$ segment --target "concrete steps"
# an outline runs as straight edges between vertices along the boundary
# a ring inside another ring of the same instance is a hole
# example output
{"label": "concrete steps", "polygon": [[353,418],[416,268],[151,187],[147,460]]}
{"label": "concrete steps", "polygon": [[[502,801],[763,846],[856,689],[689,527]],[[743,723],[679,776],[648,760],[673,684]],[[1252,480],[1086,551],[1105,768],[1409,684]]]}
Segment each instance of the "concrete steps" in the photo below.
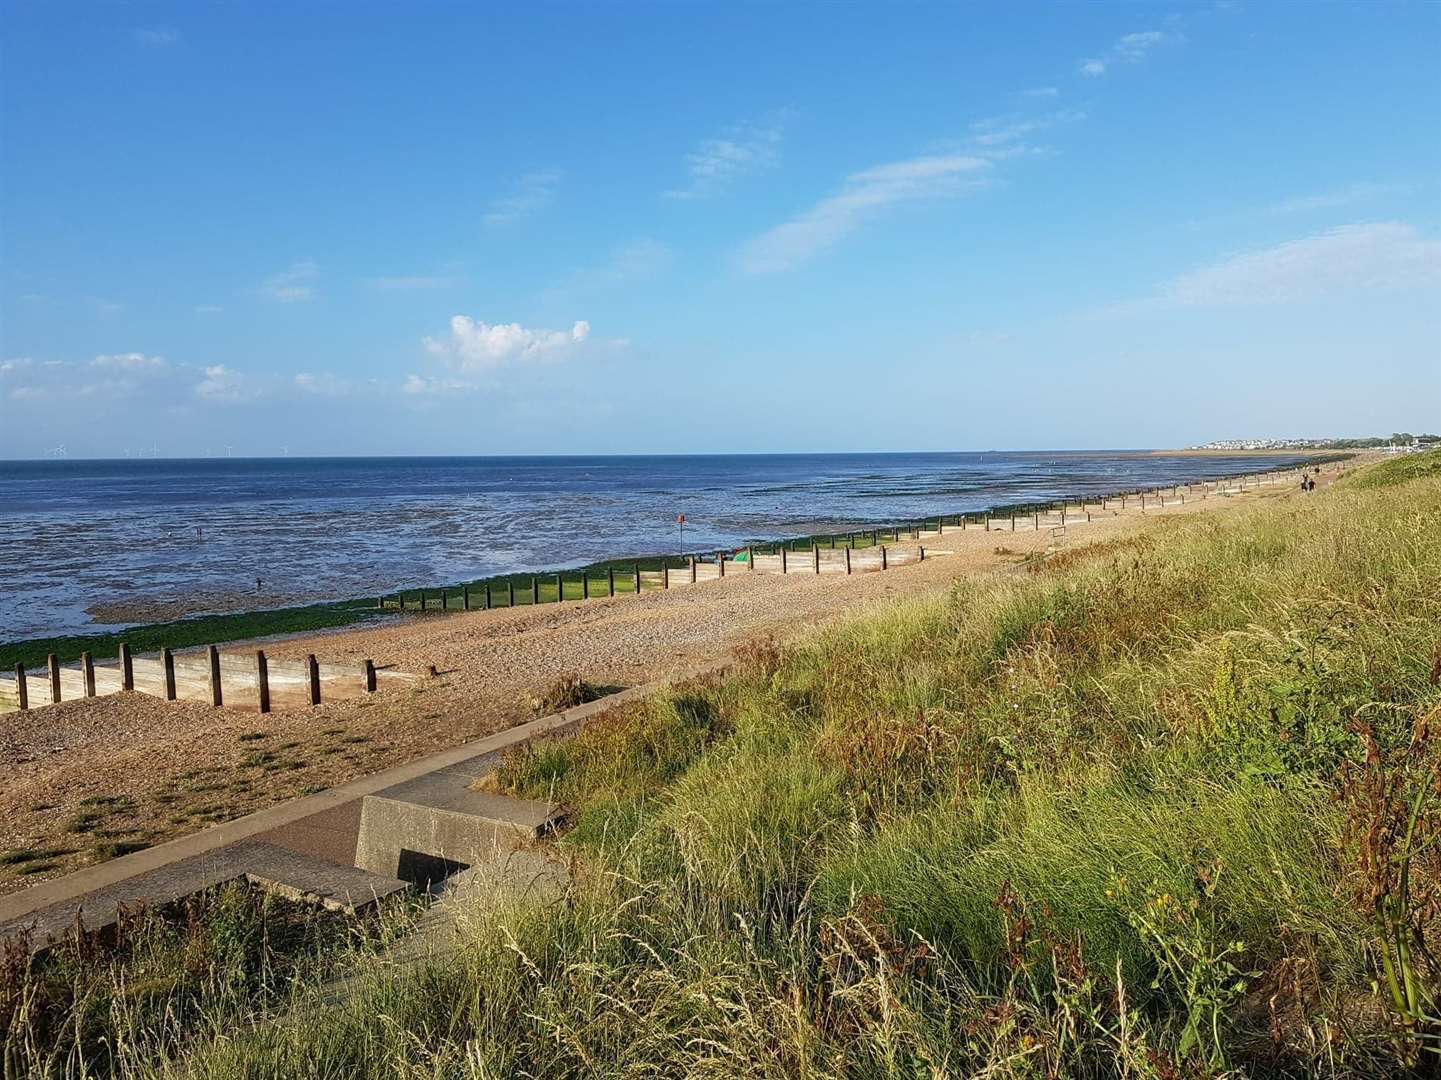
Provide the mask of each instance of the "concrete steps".
{"label": "concrete steps", "polygon": [[386,898],[409,888],[408,883],[393,877],[317,860],[264,842],[246,841],[182,860],[38,910],[0,925],[0,939],[28,933],[32,948],[43,948],[47,942],[58,940],[78,925],[87,931],[103,933],[115,927],[121,907],[161,908],[206,889],[239,880],[292,899],[314,903],[333,911],[356,913],[366,910]]}

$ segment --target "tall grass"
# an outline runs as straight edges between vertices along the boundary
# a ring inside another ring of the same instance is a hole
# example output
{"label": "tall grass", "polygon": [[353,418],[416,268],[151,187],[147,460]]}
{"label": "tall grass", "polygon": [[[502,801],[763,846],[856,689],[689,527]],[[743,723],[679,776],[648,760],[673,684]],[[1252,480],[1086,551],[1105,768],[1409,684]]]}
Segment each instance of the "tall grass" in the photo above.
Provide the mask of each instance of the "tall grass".
{"label": "tall grass", "polygon": [[[1164,520],[1136,539],[1066,552],[1020,572],[959,584],[946,596],[884,604],[791,650],[753,646],[736,676],[663,694],[567,741],[540,745],[508,759],[494,781],[515,794],[560,798],[574,807],[575,826],[560,842],[572,861],[572,884],[558,902],[521,902],[500,894],[466,909],[463,950],[412,972],[371,970],[342,1004],[318,1008],[302,994],[265,1025],[197,1025],[188,1043],[125,1059],[121,1073],[138,1076],[991,1076],[1386,1075],[1417,1065],[1415,1026],[1398,1025],[1376,987],[1381,953],[1365,894],[1378,888],[1354,839],[1368,828],[1342,775],[1405,755],[1422,776],[1437,765],[1423,723],[1441,724],[1441,479],[1428,467],[1390,483],[1352,483],[1214,514]],[[1436,895],[1436,850],[1410,860],[1413,895]],[[1414,910],[1392,920],[1435,952],[1435,930]],[[1437,973],[1417,958],[1415,975],[1434,984]]]}

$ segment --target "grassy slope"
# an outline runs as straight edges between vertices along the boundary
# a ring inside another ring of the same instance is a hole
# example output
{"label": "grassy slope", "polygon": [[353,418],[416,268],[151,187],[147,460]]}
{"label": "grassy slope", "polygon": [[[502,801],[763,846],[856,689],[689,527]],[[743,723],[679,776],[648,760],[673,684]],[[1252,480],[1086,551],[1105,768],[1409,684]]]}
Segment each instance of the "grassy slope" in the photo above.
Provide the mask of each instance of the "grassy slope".
{"label": "grassy slope", "polygon": [[[1368,923],[1352,902],[1357,870],[1336,770],[1363,754],[1350,720],[1366,717],[1385,749],[1408,746],[1417,720],[1441,702],[1432,670],[1441,618],[1441,454],[1390,462],[1333,489],[1264,506],[1166,521],[1136,540],[1067,552],[1035,571],[957,587],[948,597],[889,604],[783,655],[758,645],[737,677],[663,696],[569,742],[549,744],[508,761],[498,781],[516,794],[555,794],[577,807],[577,825],[563,842],[574,858],[575,884],[562,904],[498,900],[471,913],[468,950],[416,974],[370,973],[344,1004],[199,1046],[182,1063],[196,1076],[503,1075],[1029,1075],[1376,1074],[1398,1067],[1375,995]],[[153,1040],[134,1053],[135,1074],[146,1076],[157,1063]]]}

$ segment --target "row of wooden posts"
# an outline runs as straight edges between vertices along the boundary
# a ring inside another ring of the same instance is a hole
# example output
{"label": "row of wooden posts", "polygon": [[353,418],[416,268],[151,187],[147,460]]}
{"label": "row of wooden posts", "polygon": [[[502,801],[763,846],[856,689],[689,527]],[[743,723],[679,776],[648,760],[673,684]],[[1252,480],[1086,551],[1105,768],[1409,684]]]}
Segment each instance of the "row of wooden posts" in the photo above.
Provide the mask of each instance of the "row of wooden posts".
{"label": "row of wooden posts", "polygon": [[[639,594],[643,587],[642,570],[637,562],[627,574],[632,580],[632,591]],[[494,605],[494,594],[490,583],[486,583],[483,592],[478,593],[483,602],[479,610],[491,610]],[[541,577],[532,577],[529,589],[531,606],[540,604]],[[474,610],[471,586],[463,586],[460,591],[463,611]],[[698,556],[688,556],[687,566],[677,569],[688,571],[691,584],[697,581]],[[581,577],[581,600],[592,599],[591,575],[583,573]],[[558,602],[564,600],[566,579],[564,573],[556,573],[554,579]],[[616,596],[616,571],[612,566],[607,573],[606,597]],[[814,574],[821,574],[820,545],[812,543],[811,551]],[[669,589],[672,568],[664,561],[660,569],[662,589]],[[720,577],[726,577],[727,552],[716,553],[715,562]],[[515,607],[516,590],[514,581],[509,579],[506,583],[507,607]],[[450,590],[439,589],[437,610],[447,610],[451,595]],[[416,609],[422,611],[428,610],[429,596],[426,590],[420,589]],[[879,549],[882,571],[889,568],[887,547],[876,543]],[[746,561],[748,570],[755,570],[755,547],[748,545]],[[789,573],[787,546],[779,546],[783,573]],[[851,555],[852,545],[844,548],[846,574],[852,573]],[[407,610],[405,593],[398,593],[394,601],[399,610]],[[379,597],[375,605],[382,609],[389,603],[385,597]],[[923,546],[919,550],[919,560],[924,562],[925,550]],[[832,537],[831,550],[837,548]],[[732,564],[743,560],[730,558]]]}
{"label": "row of wooden posts", "polygon": [[[224,705],[220,657],[217,645],[207,645],[208,677],[211,705],[218,708]],[[259,712],[271,712],[268,660],[264,651],[256,649],[255,658]],[[164,680],[164,699],[172,701],[178,699],[173,651],[168,647],[160,649]],[[309,704],[317,706],[322,702],[319,664],[314,654],[309,654],[306,660]],[[119,650],[122,690],[134,691],[134,675],[132,653],[128,644],[120,643]],[[62,701],[60,662],[56,654],[50,653],[47,660],[51,704]],[[92,654],[88,651],[81,654],[80,661],[84,684],[84,698],[96,697],[95,669]],[[19,710],[30,708],[25,664],[18,662],[15,666]],[[372,659],[362,661],[362,680],[366,693],[374,693],[377,685],[376,667]]]}
{"label": "row of wooden posts", "polygon": [[[845,537],[846,574],[852,573],[850,554],[857,539],[870,535],[871,547],[880,547],[882,570],[889,568],[888,554],[882,543],[888,533],[893,542],[899,542],[903,536],[917,540],[924,530],[943,535],[947,524],[964,532],[970,526],[993,532],[993,513],[939,515],[908,524],[829,535],[829,550],[836,550],[838,537]],[[1164,505],[1166,496],[1163,488],[1148,491],[1133,490],[1099,499],[1098,509],[1103,513],[1118,501],[1120,510],[1128,509],[1138,498],[1141,511],[1148,509],[1147,497]],[[461,610],[489,610],[497,605],[492,583],[488,582],[473,595],[470,585],[460,587]],[[1032,517],[1033,528],[1039,531],[1042,517],[1058,514],[1060,527],[1066,527],[1070,502],[1053,503],[1028,515],[1009,514],[1009,530],[1002,526],[1001,531],[1015,531],[1018,518]],[[1275,473],[1200,483],[1201,499],[1236,482],[1244,492],[1249,481],[1252,486],[1274,482]],[[453,590],[438,589],[434,597],[420,588],[415,610],[428,611],[432,597],[438,600],[437,610],[448,610]],[[763,545],[781,556],[782,573],[789,573],[787,555],[798,550],[793,546],[805,541],[795,540]],[[532,576],[528,588],[531,606],[540,604],[542,577]],[[631,592],[642,592],[642,569],[637,562],[626,573],[632,580]],[[516,581],[511,578],[504,583],[506,607],[516,607]],[[581,600],[592,598],[592,575],[583,571],[580,578]],[[617,571],[614,566],[607,568],[606,596],[616,596]],[[685,567],[675,568],[688,573],[693,584],[697,579],[698,556],[689,555]],[[554,577],[557,603],[565,600],[566,576],[557,572]],[[814,573],[820,574],[820,543],[812,539],[810,546]],[[1185,504],[1185,493],[1194,494],[1197,484],[1186,484],[1187,493],[1180,492],[1182,485],[1172,485],[1170,495]],[[711,555],[721,577],[726,573],[727,551]],[[661,588],[669,589],[671,568],[667,560],[661,560]],[[1090,502],[1081,500],[1075,512],[1091,522]],[[407,610],[406,592],[400,592],[394,597],[393,606],[402,611]],[[756,548],[752,544],[745,549],[748,568],[754,571]],[[376,599],[376,607],[382,610],[393,603],[383,596]],[[920,548],[920,557],[924,560],[924,548]]]}

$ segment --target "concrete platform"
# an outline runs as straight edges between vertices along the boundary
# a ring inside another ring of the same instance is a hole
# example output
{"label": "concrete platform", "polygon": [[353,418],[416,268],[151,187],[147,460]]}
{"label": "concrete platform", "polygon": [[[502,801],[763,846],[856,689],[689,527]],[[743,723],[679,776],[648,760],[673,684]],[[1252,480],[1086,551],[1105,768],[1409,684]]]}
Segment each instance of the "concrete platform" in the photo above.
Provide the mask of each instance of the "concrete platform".
{"label": "concrete platform", "polygon": [[363,800],[354,865],[372,873],[403,878],[424,886],[457,872],[490,862],[524,842],[539,839],[563,822],[563,813],[553,804],[476,791],[457,782],[461,777],[438,773]]}
{"label": "concrete platform", "polygon": [[120,905],[162,907],[209,888],[233,881],[244,881],[292,899],[316,903],[330,910],[356,913],[410,887],[406,882],[350,867],[337,866],[258,841],[249,841],[196,855],[18,917],[0,925],[0,939],[28,932],[36,948],[59,939],[79,924],[91,932],[103,932],[115,925]]}

